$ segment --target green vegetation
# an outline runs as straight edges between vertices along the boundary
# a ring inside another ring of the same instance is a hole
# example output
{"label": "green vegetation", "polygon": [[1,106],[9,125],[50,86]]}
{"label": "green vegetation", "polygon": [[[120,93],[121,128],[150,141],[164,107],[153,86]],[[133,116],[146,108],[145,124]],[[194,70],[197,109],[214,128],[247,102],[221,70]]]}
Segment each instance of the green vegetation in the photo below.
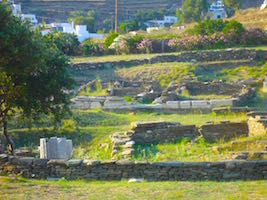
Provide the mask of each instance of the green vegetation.
{"label": "green vegetation", "polygon": [[[228,160],[232,159],[233,152],[247,151],[251,150],[256,151],[261,151],[265,146],[258,146],[256,143],[257,140],[267,140],[267,135],[262,136],[254,137],[239,138],[233,141],[240,145],[232,146],[232,142],[227,142],[219,141],[215,143],[211,143],[205,142],[204,138],[199,138],[195,141],[191,141],[188,139],[183,139],[175,143],[147,145],[135,145],[135,151],[134,160],[144,160],[152,162],[163,161],[177,161],[191,162],[196,161],[207,162],[211,162],[223,160]],[[251,142],[249,144],[244,142]]]}
{"label": "green vegetation", "polygon": [[62,51],[62,53],[63,53],[70,56],[78,55],[79,48],[79,44],[80,44],[77,37],[73,34],[72,34],[61,32],[54,31],[53,33],[45,35],[45,39],[51,43],[55,44],[58,49]]}
{"label": "green vegetation", "polygon": [[217,32],[220,32],[229,33],[232,31],[236,32],[239,36],[242,32],[246,31],[245,30],[242,24],[234,20],[229,21],[217,20],[206,20],[201,22],[200,22],[191,29],[190,29],[187,31],[191,34],[199,35],[211,35]]}
{"label": "green vegetation", "polygon": [[80,180],[74,181],[69,181],[62,179],[58,181],[32,180],[17,177],[19,178],[0,177],[0,186],[1,194],[0,198],[8,200],[19,199],[69,199],[73,198],[84,199],[130,199],[192,199],[205,199],[209,200],[214,199],[238,199],[242,200],[251,199],[265,199],[267,195],[266,186],[267,188],[267,181],[246,181],[224,182],[214,182],[210,181],[202,182],[153,182],[133,183],[129,183],[125,181],[114,181],[110,182],[92,181],[84,181]]}
{"label": "green vegetation", "polygon": [[8,151],[13,154],[14,144],[8,133],[8,123],[13,114],[17,113],[28,119],[38,118],[42,114],[54,114],[55,121],[59,121],[62,116],[68,111],[69,96],[64,91],[72,89],[73,81],[70,77],[67,70],[68,66],[68,60],[55,45],[49,39],[42,37],[40,32],[31,30],[28,22],[22,22],[19,17],[14,17],[9,9],[5,6],[7,5],[0,3],[0,21],[1,25],[0,34],[0,50],[1,54],[0,61],[0,124],[3,129],[3,133],[6,139],[8,146]]}
{"label": "green vegetation", "polygon": [[[221,121],[234,121],[238,122],[246,120],[246,114],[227,114],[223,115],[195,113],[187,114],[162,114],[146,112],[128,113],[121,113],[107,112],[99,110],[93,110],[83,111],[75,110],[72,115],[65,119],[64,119],[59,131],[53,130],[53,123],[52,119],[44,118],[41,121],[32,123],[31,129],[26,128],[25,122],[16,120],[17,121],[11,121],[10,125],[11,129],[10,132],[15,143],[18,147],[31,146],[35,146],[39,144],[39,137],[49,137],[58,135],[73,139],[74,147],[74,157],[78,158],[82,158],[106,160],[111,159],[111,150],[112,146],[109,137],[112,133],[129,130],[131,122],[141,121],[145,121],[149,122],[154,121],[158,121],[179,122],[183,124],[193,124],[200,125],[210,121],[220,122]],[[199,155],[197,151],[195,156]],[[19,128],[17,124],[21,124]]]}
{"label": "green vegetation", "polygon": [[208,8],[208,1],[206,0],[185,0],[182,9],[182,11],[178,10],[177,11],[177,15],[180,23],[188,23],[201,20],[202,14],[207,12]]}
{"label": "green vegetation", "polygon": [[79,24],[86,25],[87,25],[87,27],[88,31],[93,32],[95,32],[95,23],[96,13],[93,11],[89,10],[88,12],[84,11],[74,11],[70,12],[70,18],[68,19],[69,23],[73,23],[72,22],[77,25]]}

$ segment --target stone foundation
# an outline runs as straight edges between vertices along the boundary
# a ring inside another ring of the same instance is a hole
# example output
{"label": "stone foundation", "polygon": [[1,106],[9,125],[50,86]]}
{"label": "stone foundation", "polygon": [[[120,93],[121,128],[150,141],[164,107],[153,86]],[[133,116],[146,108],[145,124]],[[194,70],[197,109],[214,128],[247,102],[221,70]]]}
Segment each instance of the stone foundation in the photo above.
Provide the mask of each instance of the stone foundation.
{"label": "stone foundation", "polygon": [[237,161],[211,162],[162,162],[154,163],[140,162],[134,163],[130,161],[92,161],[79,159],[75,159],[67,161],[61,160],[54,160],[38,159],[23,157],[14,157],[1,154],[0,157],[0,174],[13,174],[20,175],[27,178],[36,178],[40,179],[55,178],[78,179],[97,180],[119,180],[133,178],[142,178],[149,181],[189,181],[212,180],[220,181],[235,180],[267,180],[267,161]]}
{"label": "stone foundation", "polygon": [[231,140],[231,139],[244,136],[248,136],[249,131],[248,129],[248,125],[249,124],[245,123],[222,122],[218,124],[207,124],[200,126],[199,131],[206,141],[210,142],[214,142],[221,139],[227,141]]}
{"label": "stone foundation", "polygon": [[259,135],[263,135],[267,133],[267,112],[251,112],[247,114],[249,119],[248,118],[249,135],[252,136]]}
{"label": "stone foundation", "polygon": [[194,125],[181,125],[180,123],[160,122],[150,122],[146,123],[132,123],[130,131],[122,132],[117,132],[110,136],[113,145],[112,154],[113,157],[117,155],[121,158],[127,159],[131,157],[134,153],[134,144],[159,144],[166,143],[175,142],[180,139],[187,138],[192,140],[201,135],[208,142],[215,142],[219,140],[223,140],[227,141],[236,138],[244,136],[248,136],[249,132],[247,123],[240,123],[222,122],[217,124],[211,123],[207,124],[197,127]]}

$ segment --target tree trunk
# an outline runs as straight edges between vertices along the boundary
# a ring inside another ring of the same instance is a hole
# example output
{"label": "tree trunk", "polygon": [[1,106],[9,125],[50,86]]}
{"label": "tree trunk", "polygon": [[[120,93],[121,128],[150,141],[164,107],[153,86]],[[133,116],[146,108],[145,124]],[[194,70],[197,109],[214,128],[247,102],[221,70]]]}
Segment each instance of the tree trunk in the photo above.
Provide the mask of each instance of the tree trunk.
{"label": "tree trunk", "polygon": [[10,154],[14,155],[14,143],[9,134],[8,133],[7,124],[8,126],[6,119],[3,123],[3,133],[5,137],[7,142],[8,152]]}

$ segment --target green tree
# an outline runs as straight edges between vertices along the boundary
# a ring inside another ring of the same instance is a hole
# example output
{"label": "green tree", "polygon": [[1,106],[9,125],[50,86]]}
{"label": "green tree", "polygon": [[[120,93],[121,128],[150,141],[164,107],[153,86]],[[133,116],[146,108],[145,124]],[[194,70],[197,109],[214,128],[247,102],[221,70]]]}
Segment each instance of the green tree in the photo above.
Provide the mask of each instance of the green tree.
{"label": "green tree", "polygon": [[70,18],[68,18],[68,20],[70,23],[74,22],[74,24],[88,25],[87,26],[87,30],[90,32],[96,32],[95,25],[95,17],[96,15],[94,11],[90,11],[90,9],[88,12],[82,11],[72,11],[70,14]]}
{"label": "green tree", "polygon": [[21,22],[20,18],[14,17],[4,4],[0,4],[0,123],[3,128],[3,133],[6,138],[9,152],[13,154],[14,144],[8,133],[8,121],[13,114],[18,112],[28,118],[35,118],[43,114],[53,114],[57,122],[68,109],[69,98],[66,91],[72,88],[73,82],[69,75],[67,70],[68,66],[68,60],[54,44],[46,40],[39,32],[35,32],[31,30],[28,23]]}
{"label": "green tree", "polygon": [[120,23],[120,31],[123,33],[131,31],[137,30],[139,29],[139,25],[136,19],[132,20],[134,21],[128,21]]}
{"label": "green tree", "polygon": [[177,16],[179,20],[179,22],[184,23],[188,23],[201,20],[202,16],[205,12],[207,12],[208,7],[208,3],[207,0],[185,0],[181,11],[179,10],[177,10]]}
{"label": "green tree", "polygon": [[224,5],[227,7],[232,9],[237,10],[241,7],[242,3],[242,1],[240,0],[223,0]]}
{"label": "green tree", "polygon": [[78,40],[77,36],[74,35],[74,34],[59,32],[56,31],[54,32],[45,36],[46,40],[55,44],[59,50],[61,50],[64,54],[69,55],[77,55],[79,52],[79,47],[80,43]]}

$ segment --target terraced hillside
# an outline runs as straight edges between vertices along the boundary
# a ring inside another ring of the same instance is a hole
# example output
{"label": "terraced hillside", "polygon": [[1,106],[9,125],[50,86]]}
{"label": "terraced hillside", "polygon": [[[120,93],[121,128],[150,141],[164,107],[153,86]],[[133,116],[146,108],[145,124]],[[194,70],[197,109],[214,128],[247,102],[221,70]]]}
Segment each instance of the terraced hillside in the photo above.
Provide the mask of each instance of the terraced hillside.
{"label": "terraced hillside", "polygon": [[[24,13],[32,13],[36,14],[39,20],[47,22],[60,21],[66,21],[71,11],[84,10],[94,10],[98,12],[99,16],[98,18],[100,23],[104,19],[109,18],[114,16],[115,0],[59,0],[17,0],[15,2],[22,3],[22,8]],[[122,21],[134,16],[137,10],[142,9],[155,9],[176,7],[180,7],[182,3],[182,0],[118,0],[119,15],[119,19]],[[262,0],[242,0],[242,9],[253,7],[258,7],[262,4]],[[212,0],[209,1],[212,2]]]}
{"label": "terraced hillside", "polygon": [[[16,2],[22,3],[22,8],[24,13],[32,13],[36,14],[38,18],[42,21],[50,22],[55,21],[63,21],[67,19],[71,11],[83,10],[87,11],[88,10],[94,10],[98,12],[100,18],[98,18],[100,21],[104,19],[109,18],[114,16],[115,0],[69,0],[65,1],[55,0],[17,0]],[[119,18],[120,20],[124,20],[134,16],[136,10],[143,9],[148,9],[169,8],[173,6],[175,7],[179,6],[179,1],[175,0],[143,0],[145,1],[137,0],[120,0],[119,2],[118,0]]]}

